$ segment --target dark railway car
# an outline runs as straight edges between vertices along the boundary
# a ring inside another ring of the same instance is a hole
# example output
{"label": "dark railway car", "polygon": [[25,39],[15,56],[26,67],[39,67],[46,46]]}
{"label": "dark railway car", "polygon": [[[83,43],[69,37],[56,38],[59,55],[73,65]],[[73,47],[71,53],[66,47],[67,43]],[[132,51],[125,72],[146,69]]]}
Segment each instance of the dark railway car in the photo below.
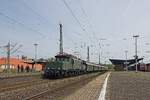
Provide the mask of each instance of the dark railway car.
{"label": "dark railway car", "polygon": [[142,64],[144,65],[140,66],[140,71],[150,72],[150,63],[146,63],[148,64]]}

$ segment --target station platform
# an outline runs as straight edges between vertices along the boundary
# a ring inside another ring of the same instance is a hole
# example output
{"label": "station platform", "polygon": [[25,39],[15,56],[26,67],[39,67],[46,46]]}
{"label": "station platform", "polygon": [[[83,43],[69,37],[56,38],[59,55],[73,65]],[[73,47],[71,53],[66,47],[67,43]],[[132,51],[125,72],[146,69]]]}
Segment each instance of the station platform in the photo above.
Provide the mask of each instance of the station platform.
{"label": "station platform", "polygon": [[150,100],[150,73],[148,72],[136,72],[138,73],[134,72],[112,72],[109,78],[107,86],[106,100]]}
{"label": "station platform", "polygon": [[87,84],[82,86],[81,88],[77,90],[73,93],[69,95],[64,97],[63,100],[98,100],[99,98],[100,92],[103,85],[105,79],[108,73],[106,73],[101,75],[100,75],[92,80]]}

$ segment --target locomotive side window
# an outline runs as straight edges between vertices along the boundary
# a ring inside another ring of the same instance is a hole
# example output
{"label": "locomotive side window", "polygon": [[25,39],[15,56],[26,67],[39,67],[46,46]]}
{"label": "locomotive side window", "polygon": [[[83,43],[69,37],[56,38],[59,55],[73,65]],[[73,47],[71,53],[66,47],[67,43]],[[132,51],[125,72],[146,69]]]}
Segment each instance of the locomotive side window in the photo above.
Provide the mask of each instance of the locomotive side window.
{"label": "locomotive side window", "polygon": [[69,61],[69,58],[66,58],[66,61]]}
{"label": "locomotive side window", "polygon": [[70,59],[68,58],[56,58],[56,61],[68,61],[68,63]]}
{"label": "locomotive side window", "polygon": [[59,58],[59,61],[61,61],[61,58]]}
{"label": "locomotive side window", "polygon": [[71,64],[74,65],[74,59],[71,59]]}

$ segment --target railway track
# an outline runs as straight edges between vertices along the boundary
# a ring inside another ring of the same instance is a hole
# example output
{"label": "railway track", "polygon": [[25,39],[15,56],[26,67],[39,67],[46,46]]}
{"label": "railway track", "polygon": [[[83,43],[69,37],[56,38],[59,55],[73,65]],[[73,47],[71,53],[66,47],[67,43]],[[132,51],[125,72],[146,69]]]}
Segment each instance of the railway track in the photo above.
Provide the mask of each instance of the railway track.
{"label": "railway track", "polygon": [[17,78],[28,77],[33,77],[40,76],[42,74],[40,73],[32,73],[28,74],[19,74],[13,75],[9,75],[5,74],[7,75],[3,74],[0,74],[0,80],[9,79]]}
{"label": "railway track", "polygon": [[17,77],[9,78],[1,79],[0,82],[0,93],[13,90],[26,87],[38,84],[41,84],[46,82],[50,80],[43,80],[40,75],[36,75],[34,76],[27,76]]}
{"label": "railway track", "polygon": [[[36,83],[31,83],[31,85],[25,85],[18,87],[20,86],[12,87],[14,89],[9,89],[7,90],[6,88],[6,92],[0,93],[0,99],[5,100],[33,100],[31,99],[37,100],[38,96],[39,97],[42,99],[41,97],[44,97],[48,95],[48,93],[53,93],[53,92],[61,90],[69,86],[72,87],[74,83],[75,84],[80,83],[82,81],[94,78],[95,77],[100,74],[92,73],[94,74],[84,75],[73,77],[61,79],[52,80],[48,80],[44,82],[42,80],[41,84],[39,81],[39,83],[35,82]],[[17,88],[19,89],[16,89]]]}
{"label": "railway track", "polygon": [[0,79],[0,87],[3,87],[3,85],[12,84],[19,82],[30,81],[31,80],[40,79],[42,77],[40,76],[27,76],[29,77],[25,76],[21,76],[23,77],[16,77],[10,78],[6,79],[8,78],[4,79]]}
{"label": "railway track", "polygon": [[0,94],[2,92],[9,91],[21,88],[28,87],[34,85],[40,84],[48,82],[48,80],[45,80],[41,79],[39,80],[27,81],[23,82],[19,82],[14,84],[8,85],[3,86],[3,88],[1,85],[0,90]]}
{"label": "railway track", "polygon": [[84,78],[86,79],[82,79],[82,78],[76,81],[72,82],[68,84],[63,85],[63,86],[52,89],[48,89],[44,91],[42,91],[39,93],[25,98],[22,100],[34,100],[43,99],[44,97],[50,95],[48,94],[54,93],[58,91],[66,89],[66,88],[76,86],[77,87],[81,87],[86,84],[90,81],[97,76],[99,75],[93,75],[95,76]]}

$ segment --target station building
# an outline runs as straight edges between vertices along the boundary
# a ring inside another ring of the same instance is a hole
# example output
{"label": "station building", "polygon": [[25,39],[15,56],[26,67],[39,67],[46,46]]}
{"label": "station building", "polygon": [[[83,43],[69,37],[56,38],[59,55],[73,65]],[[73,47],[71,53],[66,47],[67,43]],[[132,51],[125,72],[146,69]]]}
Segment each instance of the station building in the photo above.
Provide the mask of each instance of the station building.
{"label": "station building", "polygon": [[[18,68],[19,65],[21,67],[22,65],[24,70],[28,65],[29,69],[32,69],[33,68],[37,71],[41,71],[43,68],[42,64],[36,63],[35,65],[35,62],[31,59],[20,59],[14,57],[10,58],[10,69],[15,70],[19,69]],[[1,57],[0,60],[0,72],[2,72],[6,69],[8,68],[7,63],[7,58],[5,57]]]}

